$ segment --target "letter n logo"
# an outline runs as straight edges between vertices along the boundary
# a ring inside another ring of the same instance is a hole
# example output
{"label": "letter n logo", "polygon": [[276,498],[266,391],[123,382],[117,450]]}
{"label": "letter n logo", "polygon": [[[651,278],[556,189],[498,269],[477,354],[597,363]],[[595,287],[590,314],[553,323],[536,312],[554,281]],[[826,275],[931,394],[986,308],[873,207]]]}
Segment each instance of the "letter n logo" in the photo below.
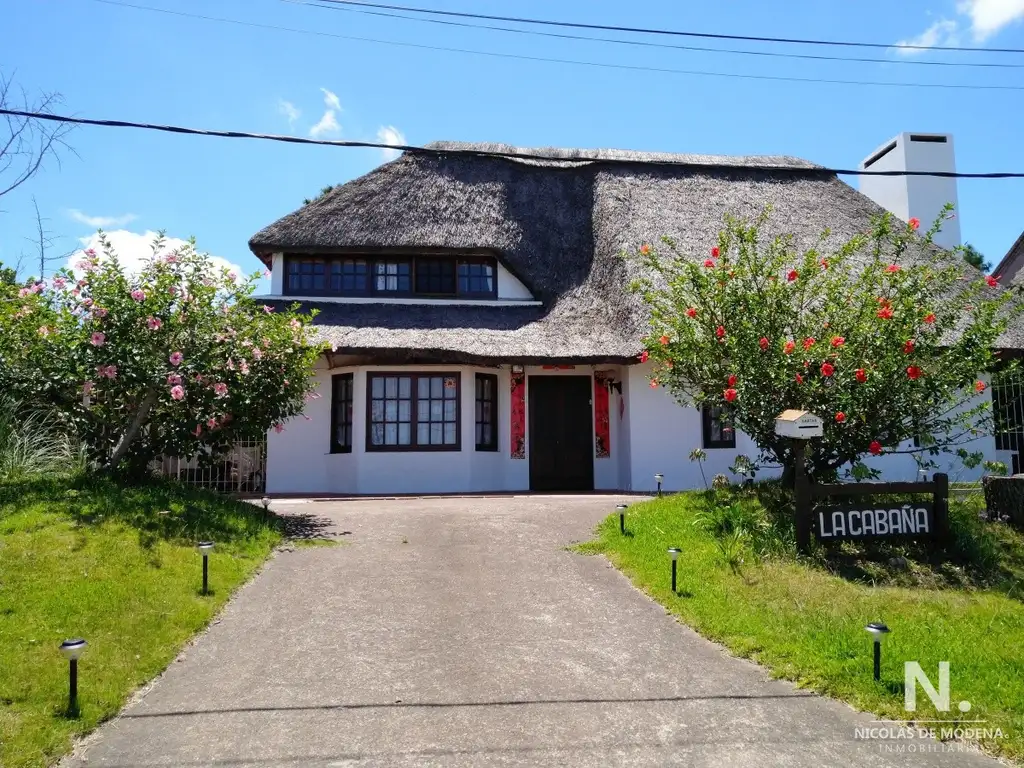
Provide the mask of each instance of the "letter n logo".
{"label": "letter n logo", "polygon": [[939,683],[937,692],[918,662],[908,661],[904,663],[905,669],[905,710],[909,712],[916,711],[917,699],[917,684],[919,683],[937,710],[943,712],[948,712],[950,708],[950,665],[948,661],[939,661]]}

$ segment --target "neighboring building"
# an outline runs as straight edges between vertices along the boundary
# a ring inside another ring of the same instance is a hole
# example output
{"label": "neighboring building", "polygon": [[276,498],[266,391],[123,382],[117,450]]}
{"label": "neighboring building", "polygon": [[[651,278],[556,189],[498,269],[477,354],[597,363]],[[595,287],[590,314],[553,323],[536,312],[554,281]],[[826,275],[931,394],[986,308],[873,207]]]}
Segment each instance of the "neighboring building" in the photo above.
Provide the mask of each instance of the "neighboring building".
{"label": "neighboring building", "polygon": [[[767,233],[793,233],[797,246],[812,246],[828,226],[837,242],[863,231],[879,208],[865,196],[811,162],[785,157],[708,157],[577,150],[521,150],[499,145],[431,144],[440,155],[408,154],[334,190],[255,234],[249,247],[272,271],[272,300],[295,301],[320,312],[315,321],[320,338],[332,346],[317,369],[320,398],[268,440],[267,489],[272,493],[361,494],[549,490],[653,490],[655,473],[664,473],[668,490],[700,486],[700,468],[686,458],[694,447],[707,448],[706,475],[727,471],[739,452],[755,457],[757,450],[747,436],[723,431],[716,412],[680,407],[665,390],[648,386],[649,366],[637,363],[647,316],[641,301],[626,289],[632,267],[620,253],[665,234],[674,238],[683,252],[703,255],[716,240],[725,213],[753,217],[773,205]],[[904,454],[879,460],[889,478],[916,478],[913,460]],[[1010,462],[989,437],[975,442],[989,457]],[[472,154],[492,150],[521,155],[513,159]]]}
{"label": "neighboring building", "polygon": [[1022,279],[1019,274],[1024,264],[1024,231],[992,272],[1003,285],[1020,284]]}
{"label": "neighboring building", "polygon": [[[861,176],[859,182],[861,192],[904,221],[914,218],[919,219],[925,229],[931,226],[947,204],[954,206],[955,218],[947,219],[933,241],[949,250],[961,245],[960,220],[956,178],[939,176]],[[952,134],[941,134],[904,132],[879,147],[860,163],[860,169],[866,171],[956,172]]]}

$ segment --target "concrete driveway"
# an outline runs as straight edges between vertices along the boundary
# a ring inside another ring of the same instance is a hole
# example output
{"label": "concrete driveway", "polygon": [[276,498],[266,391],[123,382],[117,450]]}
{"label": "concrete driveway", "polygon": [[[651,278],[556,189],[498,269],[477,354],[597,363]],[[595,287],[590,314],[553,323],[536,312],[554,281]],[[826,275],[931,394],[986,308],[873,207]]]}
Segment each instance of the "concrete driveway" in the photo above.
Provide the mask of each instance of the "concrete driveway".
{"label": "concrete driveway", "polygon": [[758,666],[731,657],[672,619],[601,558],[567,553],[564,545],[583,539],[619,499],[592,496],[374,500],[274,504],[311,530],[347,531],[348,546],[304,549],[279,554],[227,608],[220,619],[154,686],[66,761],[70,766],[477,766],[910,766],[995,766],[995,762],[974,754],[942,752],[931,742],[881,742],[855,739],[855,728],[875,725],[871,717],[768,678]]}

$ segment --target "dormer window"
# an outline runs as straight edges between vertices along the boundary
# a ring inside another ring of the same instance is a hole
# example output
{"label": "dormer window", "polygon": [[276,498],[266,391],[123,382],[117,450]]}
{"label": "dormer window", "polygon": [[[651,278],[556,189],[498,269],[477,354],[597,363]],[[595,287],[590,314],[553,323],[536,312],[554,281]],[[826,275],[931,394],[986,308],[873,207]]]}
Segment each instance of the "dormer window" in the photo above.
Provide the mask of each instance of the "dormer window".
{"label": "dormer window", "polygon": [[486,256],[447,256],[439,255],[407,256],[316,256],[286,255],[285,294],[299,296],[333,296],[492,299],[497,297],[497,268],[495,258]]}

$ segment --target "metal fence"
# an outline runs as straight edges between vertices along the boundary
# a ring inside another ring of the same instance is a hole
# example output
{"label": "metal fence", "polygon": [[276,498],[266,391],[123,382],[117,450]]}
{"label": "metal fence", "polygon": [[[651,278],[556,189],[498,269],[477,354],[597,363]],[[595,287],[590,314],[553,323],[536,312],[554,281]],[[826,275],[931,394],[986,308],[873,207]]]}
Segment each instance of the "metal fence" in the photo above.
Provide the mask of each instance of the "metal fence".
{"label": "metal fence", "polygon": [[993,376],[992,389],[996,449],[1001,450],[1012,451],[1012,471],[1015,475],[1021,471],[1020,455],[1024,448],[1024,375],[1018,372]]}
{"label": "metal fence", "polygon": [[255,441],[246,441],[238,443],[219,461],[211,465],[203,465],[196,459],[183,459],[176,457],[164,457],[155,463],[154,470],[164,476],[189,485],[206,488],[225,493],[262,493],[265,489],[266,467],[266,439]]}

